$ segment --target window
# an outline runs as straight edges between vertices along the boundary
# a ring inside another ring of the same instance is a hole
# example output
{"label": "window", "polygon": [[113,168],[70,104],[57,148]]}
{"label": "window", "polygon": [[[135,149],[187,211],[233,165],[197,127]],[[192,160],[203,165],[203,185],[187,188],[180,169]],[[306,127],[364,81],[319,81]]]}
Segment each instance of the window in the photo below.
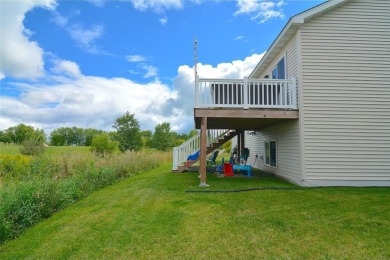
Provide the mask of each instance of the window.
{"label": "window", "polygon": [[265,164],[271,166],[276,167],[277,163],[277,158],[276,145],[276,141],[267,141],[263,144],[265,144]]}
{"label": "window", "polygon": [[285,61],[284,56],[277,64],[275,68],[272,71],[272,79],[285,79]]}

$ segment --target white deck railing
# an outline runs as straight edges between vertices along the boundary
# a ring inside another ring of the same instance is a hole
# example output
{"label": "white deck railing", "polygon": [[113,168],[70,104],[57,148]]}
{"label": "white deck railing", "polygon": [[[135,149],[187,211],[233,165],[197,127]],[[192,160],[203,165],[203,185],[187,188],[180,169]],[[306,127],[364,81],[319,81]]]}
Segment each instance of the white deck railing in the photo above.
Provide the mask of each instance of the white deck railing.
{"label": "white deck railing", "polygon": [[195,84],[195,108],[214,108],[218,107],[235,108],[242,108],[246,109],[253,108],[274,108],[297,109],[296,80],[293,78],[289,80],[259,79],[250,79],[246,78],[242,79],[201,79],[197,77]]}
{"label": "white deck railing", "polygon": [[[187,161],[187,159],[188,155],[192,154],[197,151],[200,150],[200,133],[198,133],[198,134],[192,137],[188,140],[179,146],[173,148],[173,170],[176,170],[179,165]],[[207,132],[207,147],[211,146],[211,145],[230,131],[231,130],[221,129],[208,129]]]}

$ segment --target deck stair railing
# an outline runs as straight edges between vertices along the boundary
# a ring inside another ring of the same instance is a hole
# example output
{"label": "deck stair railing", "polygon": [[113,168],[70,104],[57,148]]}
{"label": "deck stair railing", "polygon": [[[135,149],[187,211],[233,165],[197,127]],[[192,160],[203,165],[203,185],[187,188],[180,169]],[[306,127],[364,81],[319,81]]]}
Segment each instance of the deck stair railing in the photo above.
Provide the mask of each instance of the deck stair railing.
{"label": "deck stair railing", "polygon": [[195,89],[195,108],[213,108],[217,107],[232,108],[242,108],[246,109],[253,108],[270,108],[293,109],[297,109],[296,79],[250,79],[246,77],[243,79],[201,79],[196,76]]}
{"label": "deck stair railing", "polygon": [[[192,137],[185,142],[179,146],[173,148],[173,165],[172,170],[177,171],[180,165],[186,162],[188,155],[192,154],[199,150],[200,150],[200,133]],[[207,153],[211,152],[217,148],[213,144],[217,144],[219,140],[223,140],[225,136],[231,135],[229,134],[235,131],[232,130],[222,129],[207,129]]]}

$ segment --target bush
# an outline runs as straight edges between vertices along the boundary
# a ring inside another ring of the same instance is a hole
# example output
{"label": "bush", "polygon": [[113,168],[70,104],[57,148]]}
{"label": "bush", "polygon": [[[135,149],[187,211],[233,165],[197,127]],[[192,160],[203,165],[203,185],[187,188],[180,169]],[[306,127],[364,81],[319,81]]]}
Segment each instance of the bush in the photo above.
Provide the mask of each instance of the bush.
{"label": "bush", "polygon": [[104,133],[100,134],[93,137],[91,145],[91,151],[95,152],[98,155],[105,156],[103,155],[111,154],[119,150],[119,142],[113,141],[110,138],[108,134]]}
{"label": "bush", "polygon": [[20,152],[25,155],[39,155],[43,154],[44,150],[44,148],[42,142],[36,140],[30,139],[32,140],[27,140],[23,141],[20,150]]}
{"label": "bush", "polygon": [[19,177],[24,175],[29,174],[29,168],[31,163],[31,159],[29,156],[21,155],[4,155],[0,154],[0,177],[2,176],[6,176]]}

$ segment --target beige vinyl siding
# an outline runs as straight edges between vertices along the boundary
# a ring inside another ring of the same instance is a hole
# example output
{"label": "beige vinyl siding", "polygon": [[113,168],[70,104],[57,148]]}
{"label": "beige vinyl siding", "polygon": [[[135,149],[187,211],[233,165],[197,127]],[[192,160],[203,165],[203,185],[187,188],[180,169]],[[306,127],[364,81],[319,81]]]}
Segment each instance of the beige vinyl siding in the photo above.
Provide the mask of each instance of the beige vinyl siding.
{"label": "beige vinyl siding", "polygon": [[[299,124],[298,120],[293,120],[256,132],[256,135],[249,135],[249,132],[246,132],[245,141],[246,145],[250,150],[250,156],[248,160],[248,163],[259,169],[274,173],[284,178],[296,183],[300,183],[302,178],[301,175],[299,134]],[[296,35],[294,35],[269,66],[264,71],[261,76],[262,79],[266,75],[271,76],[271,72],[275,67],[282,57],[285,57],[286,73],[286,78],[289,79],[293,77],[298,78],[297,71],[297,48]],[[277,167],[271,167],[264,164],[265,160],[264,141],[269,141],[273,140],[277,141]],[[256,159],[256,153],[259,157]],[[297,86],[299,91],[298,83]]]}
{"label": "beige vinyl siding", "polygon": [[302,78],[303,117],[304,131],[304,150],[307,183],[318,185],[324,183],[336,185],[340,183],[347,185],[355,182],[364,181],[363,185],[371,185],[374,181],[390,184],[390,4],[389,0],[355,0],[348,3],[304,24],[301,28]]}
{"label": "beige vinyl siding", "polygon": [[266,68],[263,73],[262,73],[260,78],[264,78],[266,74],[270,76],[268,77],[271,77],[271,73],[272,71],[275,67],[282,57],[285,57],[286,67],[286,78],[289,79],[293,77],[297,77],[297,60],[296,47],[297,49],[296,42],[296,36],[293,36],[287,44],[277,56],[277,57],[271,64],[271,65]]}
{"label": "beige vinyl siding", "polygon": [[[301,183],[301,174],[300,155],[299,151],[300,147],[299,140],[299,124],[298,120],[290,120],[283,123],[256,132],[256,135],[250,135],[246,131],[245,141],[247,146],[250,150],[250,158],[247,162],[255,167],[265,171],[274,173],[284,178],[296,183]],[[276,141],[277,149],[277,167],[272,167],[265,165],[265,159],[264,142],[266,141]],[[255,164],[254,164],[256,153],[258,157]]]}
{"label": "beige vinyl siding", "polygon": [[286,66],[286,78],[289,79],[293,77],[297,78],[297,53],[296,48],[297,50],[296,41],[296,36],[294,36],[290,41],[287,46],[286,49],[286,61],[287,59]]}
{"label": "beige vinyl siding", "polygon": [[[259,157],[263,154],[263,150],[260,144],[258,136],[258,132],[250,131],[245,131],[245,147],[249,148],[250,152],[250,155],[247,163],[251,165],[256,168],[259,168]],[[256,156],[257,154],[258,158],[256,160]]]}

